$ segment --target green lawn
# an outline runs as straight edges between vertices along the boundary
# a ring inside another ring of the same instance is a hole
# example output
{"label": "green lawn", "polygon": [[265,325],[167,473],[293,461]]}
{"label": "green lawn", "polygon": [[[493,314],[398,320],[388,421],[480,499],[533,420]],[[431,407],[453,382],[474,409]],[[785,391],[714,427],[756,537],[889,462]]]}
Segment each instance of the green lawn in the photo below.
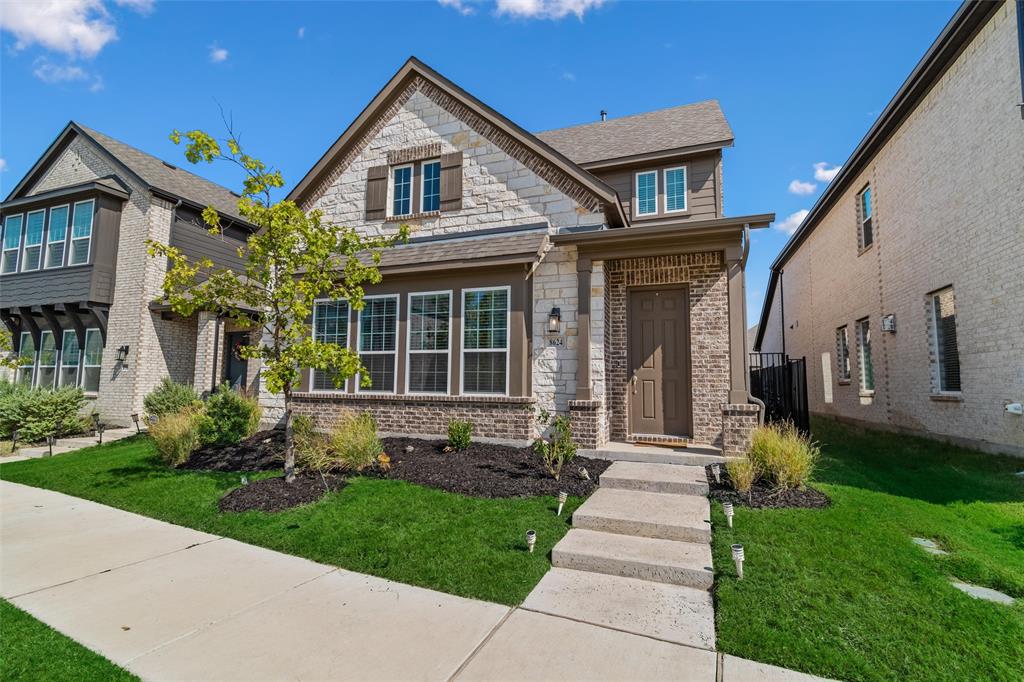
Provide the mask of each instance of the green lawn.
{"label": "green lawn", "polygon": [[19,680],[64,681],[126,681],[139,679],[98,654],[94,653],[12,605],[4,600],[0,600],[0,679],[7,681]]}
{"label": "green lawn", "polygon": [[[55,490],[185,526],[361,572],[454,594],[512,605],[520,603],[549,568],[548,551],[568,531],[571,512],[582,500],[571,497],[561,518],[555,516],[557,498],[476,499],[396,481],[354,477],[343,490],[328,495],[316,503],[275,514],[256,512],[224,515],[217,510],[217,499],[241,482],[237,474],[187,472],[168,469],[157,458],[151,441],[144,436],[49,458],[0,465],[0,479]],[[526,552],[524,536],[527,529],[538,531],[534,554]]]}
{"label": "green lawn", "polygon": [[[987,455],[927,440],[858,430],[824,420],[813,422],[814,436],[823,444],[823,459],[814,483],[831,497],[834,505],[824,510],[753,510],[736,507],[735,528],[728,529],[719,504],[713,508],[718,645],[724,652],[830,677],[853,680],[1023,680],[1024,671],[1024,478],[1013,475],[1024,468],[1024,460]],[[949,586],[949,576],[1001,590],[1019,599],[1012,607],[973,599]],[[931,556],[910,542],[914,535],[934,539],[952,554],[943,558]],[[745,546],[745,580],[736,580],[729,547],[735,541]]]}

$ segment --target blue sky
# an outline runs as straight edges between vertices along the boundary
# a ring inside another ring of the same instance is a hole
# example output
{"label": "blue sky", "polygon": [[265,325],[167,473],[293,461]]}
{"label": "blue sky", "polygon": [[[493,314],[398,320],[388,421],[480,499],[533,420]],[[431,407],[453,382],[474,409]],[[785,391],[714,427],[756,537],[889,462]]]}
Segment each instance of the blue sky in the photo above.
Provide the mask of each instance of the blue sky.
{"label": "blue sky", "polygon": [[[415,55],[530,131],[594,121],[603,108],[613,117],[712,98],[720,99],[737,143],[725,152],[724,181],[726,215],[776,212],[779,226],[755,233],[748,270],[748,318],[757,322],[770,263],[786,240],[785,219],[811,207],[828,182],[829,170],[843,162],[958,6],[955,2],[688,3],[581,0],[521,0],[420,2],[208,3],[141,0],[40,0],[0,8],[0,188],[5,196],[71,118],[170,161],[184,164],[181,152],[166,139],[171,128],[221,130],[218,102],[229,113],[249,152],[281,168],[290,186],[298,181],[409,55]],[[240,179],[229,167],[214,165],[197,171],[236,190]]]}

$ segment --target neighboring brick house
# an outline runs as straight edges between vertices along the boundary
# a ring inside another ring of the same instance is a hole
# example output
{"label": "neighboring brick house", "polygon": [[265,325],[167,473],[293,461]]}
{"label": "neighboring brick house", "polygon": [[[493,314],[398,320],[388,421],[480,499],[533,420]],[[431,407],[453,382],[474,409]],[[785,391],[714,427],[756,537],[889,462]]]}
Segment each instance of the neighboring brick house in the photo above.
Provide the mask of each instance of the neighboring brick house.
{"label": "neighboring brick house", "polygon": [[1024,400],[1024,46],[1024,23],[1020,2],[964,3],[894,97],[773,264],[754,350],[807,357],[810,410],[849,421],[937,437],[988,450],[1024,455],[1024,420],[1017,411]]}
{"label": "neighboring brick house", "polygon": [[[592,448],[613,441],[696,442],[739,452],[759,415],[748,401],[745,355],[744,267],[750,229],[767,227],[774,215],[724,217],[722,195],[722,150],[734,137],[716,101],[711,101],[534,134],[525,131],[416,59],[410,58],[290,194],[302,208],[323,210],[326,221],[352,226],[369,235],[394,234],[401,223],[411,226],[410,243],[387,251],[380,266],[384,282],[367,289],[366,307],[358,313],[339,300],[317,304],[311,333],[359,351],[373,387],[361,389],[355,377],[339,390],[324,372],[303,370],[295,408],[325,425],[344,409],[369,410],[385,432],[443,434],[451,417],[471,418],[478,436],[526,440],[543,428],[538,413],[570,415],[579,445]],[[267,416],[281,416],[281,396],[262,394]]]}
{"label": "neighboring brick house", "polygon": [[[147,239],[172,244],[191,256],[206,255],[225,268],[239,265],[238,247],[244,245],[252,228],[238,217],[237,196],[224,188],[71,121],[0,206],[2,253],[0,257],[0,315],[12,336],[16,352],[30,361],[16,372],[15,380],[34,386],[81,385],[95,409],[107,423],[130,424],[132,413],[142,413],[142,400],[164,376],[207,391],[225,378],[254,390],[255,373],[231,354],[231,347],[244,339],[223,320],[205,312],[183,319],[158,303],[167,262],[147,256]],[[218,209],[225,220],[224,236],[212,237],[202,223],[200,211],[210,204]]]}

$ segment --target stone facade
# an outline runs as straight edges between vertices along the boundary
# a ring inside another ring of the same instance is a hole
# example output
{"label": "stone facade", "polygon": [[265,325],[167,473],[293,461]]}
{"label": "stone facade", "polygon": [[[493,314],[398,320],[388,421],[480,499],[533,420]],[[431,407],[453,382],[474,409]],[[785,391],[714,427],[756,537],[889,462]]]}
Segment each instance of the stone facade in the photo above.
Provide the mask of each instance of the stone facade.
{"label": "stone facade", "polygon": [[[812,412],[862,424],[940,438],[987,450],[1024,455],[1024,418],[1006,412],[1005,404],[1024,401],[1024,338],[1020,333],[1024,310],[1020,264],[1024,258],[1024,127],[1018,107],[1021,93],[1015,2],[1004,2],[849,186],[785,265],[781,286],[776,289],[760,350],[807,357],[809,402]],[[927,294],[951,286],[954,292],[961,387],[959,395],[935,395],[935,361]],[[867,317],[872,329],[873,393],[861,386],[854,322]],[[859,252],[856,196],[869,182],[872,188],[874,245]],[[850,340],[851,382],[840,383],[836,373],[835,330],[846,325]],[[881,332],[881,317],[895,315],[896,333]]]}

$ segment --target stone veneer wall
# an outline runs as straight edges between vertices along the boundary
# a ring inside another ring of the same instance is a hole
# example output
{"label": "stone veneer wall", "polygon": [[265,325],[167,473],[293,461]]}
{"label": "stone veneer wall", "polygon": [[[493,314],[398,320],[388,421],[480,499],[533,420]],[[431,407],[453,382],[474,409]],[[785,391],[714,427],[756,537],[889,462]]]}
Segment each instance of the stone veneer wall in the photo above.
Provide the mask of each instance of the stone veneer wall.
{"label": "stone veneer wall", "polygon": [[370,413],[374,418],[381,432],[429,435],[442,435],[447,433],[448,422],[452,419],[469,420],[474,424],[474,436],[526,441],[534,438],[534,399],[522,397],[501,397],[487,398],[448,396],[416,397],[383,395],[331,394],[301,393],[293,396],[294,414],[310,416],[316,428],[327,430],[345,410]]}
{"label": "stone veneer wall", "polygon": [[760,407],[755,404],[722,404],[721,407],[723,436],[722,441],[722,451],[724,456],[742,456],[750,446],[752,432],[758,426]]}
{"label": "stone veneer wall", "polygon": [[728,305],[728,282],[721,252],[698,253],[609,260],[604,262],[605,328],[605,380],[608,399],[606,408],[611,440],[625,441],[629,435],[627,397],[629,370],[628,361],[627,288],[635,286],[685,284],[689,286],[689,296],[693,438],[696,442],[722,446],[722,404],[727,403],[730,383]]}

